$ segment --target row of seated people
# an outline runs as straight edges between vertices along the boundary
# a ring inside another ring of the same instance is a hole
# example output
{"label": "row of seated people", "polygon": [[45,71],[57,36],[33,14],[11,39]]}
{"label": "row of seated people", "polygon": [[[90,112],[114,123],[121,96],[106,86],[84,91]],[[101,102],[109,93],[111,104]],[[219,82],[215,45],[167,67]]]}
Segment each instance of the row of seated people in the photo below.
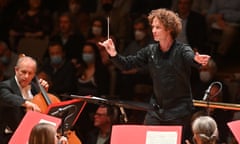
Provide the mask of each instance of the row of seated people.
{"label": "row of seated people", "polygon": [[[98,47],[93,43],[85,43],[82,52],[82,62],[78,63],[74,63],[71,61],[67,61],[64,57],[64,53],[62,45],[58,43],[54,42],[49,44],[48,51],[48,56],[44,62],[39,65],[39,70],[38,77],[48,80],[50,86],[49,88],[49,92],[54,94],[62,100],[68,99],[71,97],[62,97],[62,94],[74,94],[83,96],[88,95],[100,96],[104,95],[108,95],[109,89],[109,73],[108,68],[104,66],[101,60]],[[211,83],[217,80],[215,76],[217,70],[216,65],[212,59],[207,66],[200,69],[200,71],[195,73],[196,74],[195,81],[192,82],[192,86],[194,99],[202,99],[206,89]],[[83,140],[85,139],[85,134],[92,128],[91,119],[91,115],[96,111],[96,105],[88,104],[87,105],[77,123],[74,129],[78,132],[78,136]],[[227,127],[226,123],[231,120],[232,114],[230,111],[212,110],[211,115],[216,118],[217,123],[221,126],[220,132],[221,140],[226,141],[229,131]],[[221,102],[232,102],[228,100],[230,95],[227,91],[227,86],[223,85],[222,93],[217,96]],[[143,119],[137,120],[136,118],[139,114],[130,113],[131,117],[136,117],[132,122],[137,123],[141,123]],[[136,72],[138,70],[132,70]],[[202,109],[196,111],[201,111]]]}
{"label": "row of seated people", "polygon": [[[95,12],[83,12],[83,9],[87,9],[82,1],[72,0],[60,2],[61,7],[65,7],[58,11],[47,10],[46,8],[49,3],[43,0],[27,0],[25,4],[28,6],[19,9],[15,19],[5,28],[8,32],[7,39],[2,39],[9,41],[10,48],[18,52],[18,42],[20,38],[24,37],[26,38],[61,39],[62,44],[66,45],[67,53],[67,57],[76,57],[75,52],[79,50],[82,46],[83,39],[92,39],[91,31],[93,30],[97,33],[96,27],[93,28],[94,19],[99,16],[106,20],[106,17],[110,16],[110,34],[114,37],[118,44],[117,46],[120,52],[123,51],[126,46],[131,40],[132,30],[131,24],[141,15],[145,15],[144,10],[138,13],[135,17],[131,16],[131,8],[133,8],[145,4],[150,7],[147,2],[143,1],[137,4],[134,0],[126,2],[122,1],[118,2],[113,0],[101,0],[93,2],[96,8]],[[236,41],[239,30],[239,20],[237,8],[235,7],[239,5],[237,0],[231,1],[226,8],[225,4],[225,0],[218,1],[216,0],[199,2],[195,0],[173,0],[168,3],[160,2],[154,7],[163,7],[170,8],[178,13],[183,21],[183,31],[178,39],[186,43],[190,44],[192,48],[204,53],[206,52],[215,55],[216,52],[220,57],[226,54]],[[102,29],[104,37],[99,37],[95,39],[97,41],[106,39],[106,31],[107,27],[106,23],[97,27]],[[217,47],[215,44],[212,33],[214,31],[218,31],[222,33],[222,39],[219,35]],[[68,12],[68,22],[59,18],[62,14],[62,12]],[[200,6],[205,5],[204,12],[197,10],[196,5]],[[69,26],[67,26],[70,21],[71,30],[67,30]],[[75,39],[75,41],[70,44],[69,39]],[[148,2],[153,4],[155,2]]]}

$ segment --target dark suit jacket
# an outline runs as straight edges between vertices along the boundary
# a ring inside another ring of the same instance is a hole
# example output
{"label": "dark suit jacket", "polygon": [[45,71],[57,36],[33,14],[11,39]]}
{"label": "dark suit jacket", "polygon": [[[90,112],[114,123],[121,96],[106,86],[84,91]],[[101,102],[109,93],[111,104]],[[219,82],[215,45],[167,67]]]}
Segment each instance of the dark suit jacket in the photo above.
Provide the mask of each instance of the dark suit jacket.
{"label": "dark suit jacket", "polygon": [[[2,82],[0,84],[0,136],[4,138],[4,130],[7,126],[14,132],[18,126],[26,112],[24,107],[21,106],[25,101],[22,96],[19,88],[14,77],[10,79]],[[33,95],[37,94],[38,91],[35,84],[31,83],[32,87],[31,92],[32,90]]]}
{"label": "dark suit jacket", "polygon": [[[99,129],[95,128],[97,129],[95,129],[91,131],[87,134],[86,143],[83,144],[96,144],[97,143],[97,139],[99,134]],[[107,141],[103,144],[110,144],[110,136],[108,140],[107,138]]]}

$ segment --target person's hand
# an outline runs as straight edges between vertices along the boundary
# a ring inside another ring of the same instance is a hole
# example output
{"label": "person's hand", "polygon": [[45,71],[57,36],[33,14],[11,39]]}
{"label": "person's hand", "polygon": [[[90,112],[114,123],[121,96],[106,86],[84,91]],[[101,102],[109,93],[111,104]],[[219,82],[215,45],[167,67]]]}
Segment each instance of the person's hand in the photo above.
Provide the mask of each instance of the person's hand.
{"label": "person's hand", "polygon": [[203,66],[206,66],[207,65],[210,58],[210,56],[208,55],[201,55],[197,52],[196,51],[194,58],[195,61]]}
{"label": "person's hand", "polygon": [[65,136],[61,136],[58,141],[58,144],[68,144],[68,141],[66,137]]}
{"label": "person's hand", "polygon": [[45,90],[48,91],[49,86],[48,82],[40,78],[39,81],[40,85],[42,85]]}
{"label": "person's hand", "polygon": [[101,42],[97,43],[101,46],[105,47],[105,49],[111,57],[113,57],[117,55],[117,50],[116,52],[115,46],[112,40],[113,39],[109,39],[107,40],[103,42]]}
{"label": "person's hand", "polygon": [[185,140],[185,143],[187,144],[191,144],[189,140]]}
{"label": "person's hand", "polygon": [[38,111],[36,112],[41,112],[41,110],[38,105],[35,104],[29,101],[25,101],[24,105],[23,103],[24,108],[25,106],[27,110]]}

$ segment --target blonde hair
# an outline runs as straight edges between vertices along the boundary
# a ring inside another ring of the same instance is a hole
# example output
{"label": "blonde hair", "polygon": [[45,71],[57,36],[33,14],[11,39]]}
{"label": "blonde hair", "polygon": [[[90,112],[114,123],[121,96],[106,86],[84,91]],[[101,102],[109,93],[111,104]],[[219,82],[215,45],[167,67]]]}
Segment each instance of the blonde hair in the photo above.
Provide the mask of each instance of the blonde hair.
{"label": "blonde hair", "polygon": [[162,8],[160,9],[152,10],[149,15],[148,18],[148,19],[151,25],[154,18],[156,18],[160,20],[160,21],[166,29],[171,31],[171,35],[173,39],[175,39],[182,29],[182,25],[181,20],[176,13],[173,12],[173,11]]}
{"label": "blonde hair", "polygon": [[199,136],[202,142],[202,143],[207,144],[215,144],[218,138],[218,130],[217,125],[214,119],[209,116],[202,116],[198,117],[193,121],[192,125],[192,129],[193,133]]}

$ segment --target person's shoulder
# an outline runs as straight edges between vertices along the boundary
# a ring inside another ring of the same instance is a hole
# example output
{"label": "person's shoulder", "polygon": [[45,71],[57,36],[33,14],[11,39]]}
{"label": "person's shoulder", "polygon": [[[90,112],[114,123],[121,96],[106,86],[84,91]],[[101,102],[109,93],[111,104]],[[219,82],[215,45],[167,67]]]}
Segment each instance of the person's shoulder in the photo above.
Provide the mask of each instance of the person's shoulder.
{"label": "person's shoulder", "polygon": [[14,82],[16,82],[14,78],[15,77],[12,77],[10,78],[0,82],[0,87],[11,87],[11,84]]}

